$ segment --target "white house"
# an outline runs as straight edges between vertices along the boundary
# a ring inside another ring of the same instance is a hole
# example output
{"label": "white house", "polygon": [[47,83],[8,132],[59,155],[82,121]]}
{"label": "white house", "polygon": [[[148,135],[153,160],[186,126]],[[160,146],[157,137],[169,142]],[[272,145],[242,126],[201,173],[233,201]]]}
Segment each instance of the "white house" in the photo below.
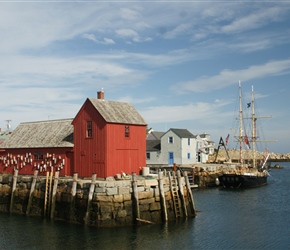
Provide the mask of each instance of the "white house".
{"label": "white house", "polygon": [[197,150],[199,153],[199,161],[203,163],[206,163],[209,155],[214,153],[214,145],[215,145],[213,141],[211,141],[210,135],[204,132],[204,133],[197,136]]}
{"label": "white house", "polygon": [[195,136],[190,132],[186,129],[176,129],[172,128],[165,132],[161,132],[151,131],[147,137],[146,144],[146,165],[172,165],[175,163],[179,165],[189,165],[197,163],[206,163],[208,159],[208,154],[214,150],[214,143],[210,139],[210,135],[205,133],[197,136]]}
{"label": "white house", "polygon": [[[147,137],[147,145],[146,154],[147,158],[146,161],[147,165],[155,164],[162,165],[172,165],[175,163],[179,165],[188,165],[193,164],[197,162],[196,141],[196,137],[190,132],[186,129],[177,129],[171,128],[166,132],[162,134],[158,132],[150,136],[149,139]],[[151,137],[156,137],[156,140],[155,140]],[[158,136],[160,136],[160,140],[158,140]]]}

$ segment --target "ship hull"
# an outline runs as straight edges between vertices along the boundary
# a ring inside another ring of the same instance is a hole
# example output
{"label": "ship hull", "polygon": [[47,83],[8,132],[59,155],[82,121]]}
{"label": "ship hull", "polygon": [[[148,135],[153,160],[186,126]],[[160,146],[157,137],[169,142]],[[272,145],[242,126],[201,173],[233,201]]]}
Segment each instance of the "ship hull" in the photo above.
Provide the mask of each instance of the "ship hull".
{"label": "ship hull", "polygon": [[232,174],[224,174],[218,178],[221,185],[222,186],[225,188],[252,188],[266,185],[267,183],[267,176],[246,175],[240,174],[242,175]]}

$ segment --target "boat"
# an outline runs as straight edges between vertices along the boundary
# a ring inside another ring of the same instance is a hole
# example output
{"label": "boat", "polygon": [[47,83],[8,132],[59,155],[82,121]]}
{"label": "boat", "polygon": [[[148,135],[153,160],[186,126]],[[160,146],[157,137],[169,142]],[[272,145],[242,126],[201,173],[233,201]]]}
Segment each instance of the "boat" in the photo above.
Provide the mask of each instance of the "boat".
{"label": "boat", "polygon": [[[258,140],[258,136],[256,132],[256,123],[259,118],[272,118],[270,117],[257,117],[255,114],[255,106],[254,89],[252,85],[251,103],[247,103],[247,108],[251,107],[251,117],[244,119],[242,103],[242,93],[241,84],[239,81],[239,117],[236,119],[239,120],[239,134],[235,136],[239,145],[239,161],[237,164],[233,164],[229,165],[230,167],[223,171],[221,175],[218,177],[217,181],[222,187],[227,188],[251,188],[263,186],[267,184],[267,179],[269,175],[266,164],[266,163],[270,155],[266,149],[266,154],[264,160],[258,164],[256,157],[256,142],[262,142],[262,140]],[[243,125],[243,121],[247,119],[251,121],[251,137],[249,137],[244,130]],[[246,163],[244,159],[244,154],[250,152]],[[219,144],[223,144],[228,156],[229,156],[225,145],[221,137],[221,143]],[[245,151],[244,146],[248,147]],[[231,162],[230,158],[228,162]]]}

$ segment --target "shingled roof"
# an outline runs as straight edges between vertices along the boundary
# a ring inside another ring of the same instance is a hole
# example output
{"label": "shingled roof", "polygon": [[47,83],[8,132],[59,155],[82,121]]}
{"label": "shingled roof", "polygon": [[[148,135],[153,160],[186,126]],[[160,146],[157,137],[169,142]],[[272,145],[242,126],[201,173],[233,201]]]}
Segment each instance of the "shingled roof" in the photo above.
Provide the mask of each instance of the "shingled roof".
{"label": "shingled roof", "polygon": [[5,132],[1,131],[0,132],[0,144],[2,144],[5,140],[12,132],[10,131],[3,131]]}
{"label": "shingled roof", "polygon": [[175,133],[178,137],[183,138],[196,138],[196,136],[194,136],[191,132],[186,129],[181,129],[171,128],[170,130]]}
{"label": "shingled roof", "polygon": [[30,122],[20,123],[10,136],[0,145],[0,148],[31,148],[64,147],[73,147],[73,130],[72,119],[62,119],[60,120],[53,120],[34,122]]}
{"label": "shingled roof", "polygon": [[165,133],[163,132],[153,131],[148,135],[147,140],[160,140],[162,135]]}
{"label": "shingled roof", "polygon": [[159,140],[146,140],[146,151],[160,151],[161,149],[161,141]]}
{"label": "shingled roof", "polygon": [[138,125],[147,125],[145,121],[133,106],[129,103],[112,101],[104,100],[105,99],[88,98],[88,99],[104,119],[106,122],[111,123],[131,124]]}

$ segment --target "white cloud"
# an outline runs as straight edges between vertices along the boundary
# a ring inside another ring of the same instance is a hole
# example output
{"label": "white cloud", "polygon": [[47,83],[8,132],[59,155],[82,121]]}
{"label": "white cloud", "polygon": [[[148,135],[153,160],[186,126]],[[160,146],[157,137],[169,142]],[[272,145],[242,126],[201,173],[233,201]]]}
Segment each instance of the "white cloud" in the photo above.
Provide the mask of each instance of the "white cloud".
{"label": "white cloud", "polygon": [[131,38],[134,37],[138,37],[138,33],[135,31],[131,29],[118,29],[120,30],[116,30],[116,34],[121,37],[123,38],[127,38],[127,37]]}
{"label": "white cloud", "polygon": [[103,40],[98,40],[95,36],[94,34],[90,34],[86,33],[87,34],[83,34],[82,37],[86,39],[90,40],[97,43],[104,44],[115,44],[114,40],[112,39],[107,38],[103,38]]}
{"label": "white cloud", "polygon": [[130,96],[124,96],[120,98],[117,101],[123,102],[127,102],[133,104],[133,105],[136,104],[142,104],[153,103],[151,102],[156,101],[156,98],[152,97],[145,98],[141,98],[137,99]]}
{"label": "white cloud", "polygon": [[104,44],[115,44],[114,40],[109,38],[104,38]]}
{"label": "white cloud", "polygon": [[140,42],[147,42],[152,40],[152,38],[148,37],[143,37],[138,34],[135,30],[131,29],[118,29],[120,30],[116,30],[116,34],[120,37],[126,40],[129,39],[131,40],[129,41]]}
{"label": "white cloud", "polygon": [[245,81],[254,79],[259,78],[281,74],[289,74],[290,68],[290,60],[273,61],[269,62],[262,65],[257,65],[251,66],[245,69],[237,70],[225,70],[221,71],[218,75],[212,76],[204,76],[192,81],[184,82],[179,83],[174,86],[172,86],[172,90],[176,91],[180,93],[185,93],[189,91],[194,92],[206,92],[211,91],[217,89],[221,89],[231,85],[236,84],[238,80]]}
{"label": "white cloud", "polygon": [[243,17],[238,16],[238,18],[234,20],[231,24],[223,26],[221,29],[222,32],[229,33],[234,33],[255,29],[266,26],[269,22],[278,21],[280,20],[281,16],[285,14],[285,8],[277,7],[273,7],[271,8],[266,8],[268,9],[259,10],[250,14],[246,15]]}
{"label": "white cloud", "polygon": [[135,20],[141,18],[141,17],[140,13],[135,10],[127,8],[121,8],[121,16],[123,19],[130,20],[130,21]]}
{"label": "white cloud", "polygon": [[182,35],[186,34],[191,33],[191,28],[192,28],[190,23],[183,23],[177,26],[177,27],[170,31],[165,34],[164,37],[169,39],[173,39],[181,35]]}
{"label": "white cloud", "polygon": [[[200,102],[196,103],[192,103],[184,105],[157,106],[151,106],[142,110],[141,113],[144,117],[147,122],[151,124],[153,123],[172,122],[200,119],[200,120],[211,117],[215,117],[219,113],[218,110],[225,105],[226,105],[230,102],[220,100],[220,101],[212,103]],[[209,120],[212,121],[212,119]]]}

